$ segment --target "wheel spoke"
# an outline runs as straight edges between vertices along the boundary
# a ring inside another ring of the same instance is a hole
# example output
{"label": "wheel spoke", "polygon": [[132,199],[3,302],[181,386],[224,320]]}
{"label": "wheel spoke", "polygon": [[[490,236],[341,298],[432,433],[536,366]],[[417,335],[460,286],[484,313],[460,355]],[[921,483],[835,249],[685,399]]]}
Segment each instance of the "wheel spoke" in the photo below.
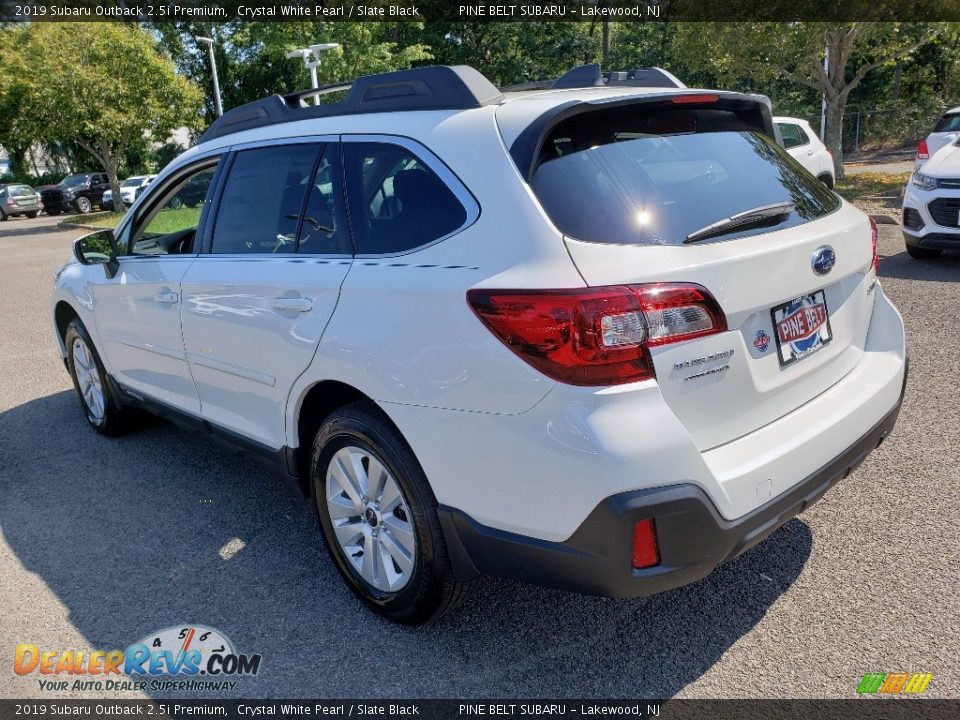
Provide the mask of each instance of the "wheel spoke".
{"label": "wheel spoke", "polygon": [[328,509],[330,514],[331,520],[338,520],[359,517],[360,512],[352,501],[338,493],[334,498],[328,498]]}
{"label": "wheel spoke", "polygon": [[360,545],[360,541],[362,533],[363,524],[360,520],[353,522],[344,522],[340,524],[334,524],[334,530],[335,534],[342,547]]}
{"label": "wheel spoke", "polygon": [[380,573],[379,568],[380,563],[379,542],[370,534],[366,534],[364,538],[361,575],[367,582],[376,587],[381,587],[378,583]]}
{"label": "wheel spoke", "polygon": [[384,515],[391,514],[395,508],[399,506],[402,501],[402,497],[398,486],[396,482],[392,477],[388,477],[384,483],[384,487],[380,496],[381,511]]}
{"label": "wheel spoke", "polygon": [[400,573],[403,574],[409,573],[413,566],[413,557],[412,553],[400,545],[390,533],[381,533],[381,544],[400,569]]}
{"label": "wheel spoke", "polygon": [[355,451],[348,451],[349,462],[350,462],[349,470],[352,471],[350,476],[353,481],[358,492],[363,496],[370,497],[369,489],[369,480],[366,471],[363,466],[363,459],[364,455]]}
{"label": "wheel spoke", "polygon": [[381,496],[385,485],[387,481],[388,475],[382,464],[375,457],[370,457],[367,473],[368,481],[368,495],[369,497],[382,502]]}
{"label": "wheel spoke", "polygon": [[415,543],[414,535],[412,525],[408,522],[394,516],[384,517],[384,524],[391,536],[403,549],[412,554]]}
{"label": "wheel spoke", "polygon": [[360,488],[356,484],[342,458],[343,451],[339,451],[333,458],[329,466],[328,479],[332,479],[341,490],[347,494],[354,505],[359,511],[362,507]]}

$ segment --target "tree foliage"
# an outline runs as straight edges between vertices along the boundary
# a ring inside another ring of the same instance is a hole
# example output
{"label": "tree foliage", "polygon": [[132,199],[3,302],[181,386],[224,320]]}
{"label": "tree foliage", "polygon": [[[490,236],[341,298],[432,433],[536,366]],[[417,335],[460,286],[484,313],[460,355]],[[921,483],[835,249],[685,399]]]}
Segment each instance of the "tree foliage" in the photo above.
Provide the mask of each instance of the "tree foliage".
{"label": "tree foliage", "polygon": [[71,142],[87,151],[110,177],[115,197],[119,197],[117,170],[128,151],[144,151],[147,140],[165,141],[177,126],[198,126],[201,91],[177,72],[171,60],[157,50],[155,37],[134,25],[114,23],[36,23],[3,31],[0,49],[0,72],[6,79],[0,88],[0,143],[16,147],[28,146],[34,142]]}
{"label": "tree foliage", "polygon": [[871,72],[909,55],[947,31],[950,27],[944,23],[849,22],[845,23],[748,23],[684,23],[674,48],[675,56],[690,67],[709,67],[725,86],[747,83],[761,87],[782,78],[792,83],[807,87],[822,95],[826,104],[825,143],[833,151],[838,177],[842,177],[842,157],[841,134],[844,113],[851,94]]}

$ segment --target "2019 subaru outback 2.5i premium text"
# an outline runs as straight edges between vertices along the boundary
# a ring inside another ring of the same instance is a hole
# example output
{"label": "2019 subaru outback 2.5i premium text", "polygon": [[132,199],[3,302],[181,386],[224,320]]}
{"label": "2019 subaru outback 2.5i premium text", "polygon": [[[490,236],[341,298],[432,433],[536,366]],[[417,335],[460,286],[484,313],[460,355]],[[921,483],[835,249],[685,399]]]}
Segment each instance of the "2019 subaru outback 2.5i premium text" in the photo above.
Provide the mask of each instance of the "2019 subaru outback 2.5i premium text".
{"label": "2019 subaru outback 2.5i premium text", "polygon": [[[272,97],[228,112],[148,187],[115,231],[82,237],[57,279],[52,313],[59,346],[90,424],[104,435],[121,432],[131,406],[144,407],[233,441],[300,479],[314,500],[330,556],[348,585],[375,610],[400,622],[419,623],[458,604],[481,574],[498,575],[614,597],[638,596],[689,583],[766,537],[846,475],[893,429],[907,375],[903,325],[877,280],[876,232],[867,217],[818,182],[777,145],[768,102],[757,96],[689,89],[656,69],[607,75],[588,65],[548,86],[501,92],[470,67],[430,67],[357,79],[341,101],[308,106],[303,95]],[[192,213],[168,204],[187,183],[206,186],[205,199]]]}

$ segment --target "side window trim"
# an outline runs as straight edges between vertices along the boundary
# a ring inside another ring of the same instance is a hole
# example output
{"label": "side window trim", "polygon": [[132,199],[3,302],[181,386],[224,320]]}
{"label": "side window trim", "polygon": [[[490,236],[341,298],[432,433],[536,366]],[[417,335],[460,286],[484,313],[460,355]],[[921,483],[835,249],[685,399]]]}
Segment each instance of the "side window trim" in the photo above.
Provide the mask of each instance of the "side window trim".
{"label": "side window trim", "polygon": [[[154,255],[138,255],[131,252],[131,245],[139,220],[152,211],[156,202],[171,185],[179,181],[185,175],[193,173],[203,166],[216,162],[216,168],[211,184],[215,191],[219,191],[219,184],[223,175],[224,159],[228,156],[229,148],[221,148],[189,163],[178,167],[161,178],[157,177],[146,186],[140,198],[135,200],[136,213],[130,213],[117,229],[117,236],[124,251],[120,258],[133,259],[141,257],[149,257],[155,259],[159,257],[193,257],[198,254],[198,250],[188,254],[172,256]],[[196,237],[203,237],[210,209],[209,204],[205,204],[200,216]]]}
{"label": "side window trim", "polygon": [[[406,250],[390,253],[359,253],[357,233],[351,231],[355,252],[358,257],[399,257],[423,250],[444,241],[468,228],[476,222],[481,212],[480,205],[475,197],[453,170],[430,150],[419,142],[407,136],[384,134],[343,134],[341,138],[341,150],[344,151],[347,143],[383,143],[397,145],[411,152],[431,170],[447,187],[461,204],[466,212],[466,218],[460,226],[443,236],[431,241]],[[342,162],[344,169],[344,187],[348,217],[353,230],[353,213],[352,206],[357,200],[350,195],[351,183],[348,182],[346,162]]]}

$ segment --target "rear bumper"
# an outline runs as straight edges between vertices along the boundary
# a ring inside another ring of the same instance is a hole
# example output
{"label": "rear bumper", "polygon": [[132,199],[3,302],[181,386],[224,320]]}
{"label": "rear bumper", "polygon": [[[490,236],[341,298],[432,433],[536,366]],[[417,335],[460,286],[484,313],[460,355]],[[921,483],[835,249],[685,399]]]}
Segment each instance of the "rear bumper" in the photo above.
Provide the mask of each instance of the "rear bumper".
{"label": "rear bumper", "polygon": [[[457,509],[441,506],[440,519],[456,571],[462,579],[478,575],[500,576],[583,593],[622,598],[658,593],[699,580],[722,563],[755,546],[826,493],[831,487],[851,473],[892,431],[900,411],[907,375],[904,371],[902,389],[897,403],[877,424],[841,454],[777,498],[734,520],[725,519],[706,493],[693,483],[616,494],[601,502],[566,541],[550,542],[484,526]],[[654,517],[661,562],[656,567],[640,570],[632,569],[632,535],[635,522]]]}

